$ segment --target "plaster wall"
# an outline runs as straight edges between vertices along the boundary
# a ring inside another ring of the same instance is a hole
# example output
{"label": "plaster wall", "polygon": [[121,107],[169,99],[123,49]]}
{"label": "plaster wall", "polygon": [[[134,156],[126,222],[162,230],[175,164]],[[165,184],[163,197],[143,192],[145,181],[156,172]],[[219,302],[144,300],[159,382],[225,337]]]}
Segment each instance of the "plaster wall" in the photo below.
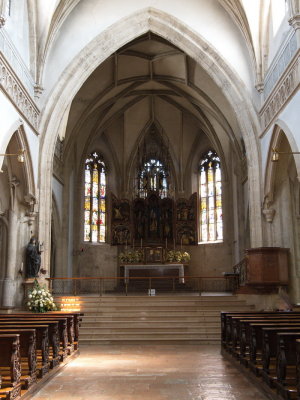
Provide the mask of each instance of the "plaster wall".
{"label": "plaster wall", "polygon": [[30,55],[29,32],[29,24],[28,15],[27,0],[18,0],[16,1],[11,1],[11,11],[10,16],[7,16],[5,24],[5,29],[18,52],[28,69],[30,69]]}

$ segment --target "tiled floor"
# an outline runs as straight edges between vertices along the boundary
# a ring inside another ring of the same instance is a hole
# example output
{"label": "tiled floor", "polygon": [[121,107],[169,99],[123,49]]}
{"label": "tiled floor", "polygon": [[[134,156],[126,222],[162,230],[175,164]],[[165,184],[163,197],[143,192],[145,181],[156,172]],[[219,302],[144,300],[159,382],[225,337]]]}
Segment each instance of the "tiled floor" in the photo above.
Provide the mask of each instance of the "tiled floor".
{"label": "tiled floor", "polygon": [[39,400],[66,399],[81,400],[85,399],[114,400],[249,400],[266,400],[259,390],[252,386],[242,374],[220,355],[220,346],[209,345],[112,345],[110,346],[90,346],[82,347],[80,356],[69,364],[36,394],[32,399]]}

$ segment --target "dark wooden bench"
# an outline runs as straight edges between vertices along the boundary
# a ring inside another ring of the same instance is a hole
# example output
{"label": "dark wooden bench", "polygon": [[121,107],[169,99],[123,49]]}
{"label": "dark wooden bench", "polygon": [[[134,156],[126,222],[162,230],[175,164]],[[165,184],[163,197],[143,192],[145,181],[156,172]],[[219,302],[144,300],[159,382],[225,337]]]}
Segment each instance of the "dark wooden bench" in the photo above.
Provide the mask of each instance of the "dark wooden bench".
{"label": "dark wooden bench", "polygon": [[[228,313],[223,319],[222,351],[231,355],[233,360],[236,359],[246,367],[250,374],[254,372],[257,377],[261,376],[266,384],[276,389],[281,396],[285,399],[300,399],[300,317],[299,313],[238,313]],[[297,351],[297,339],[299,339],[298,352]]]}
{"label": "dark wooden bench", "polygon": [[19,334],[20,346],[20,352],[21,372],[22,374],[20,380],[22,385],[22,389],[28,389],[31,385],[35,383],[37,379],[37,373],[36,366],[37,362],[36,353],[36,329],[0,329],[0,334]]}
{"label": "dark wooden bench", "polygon": [[257,313],[247,314],[239,313],[241,314],[232,313],[234,314],[229,313],[226,315],[226,319],[223,320],[225,327],[226,332],[224,342],[222,342],[222,347],[227,348],[228,351],[234,351],[234,348],[238,345],[238,341],[241,336],[240,329],[240,320],[252,320],[264,318],[265,319],[271,319],[300,318],[300,313],[283,313],[273,312],[269,313],[263,312],[265,313]]}
{"label": "dark wooden bench", "polygon": [[59,361],[65,359],[68,353],[68,343],[67,322],[67,318],[63,317],[57,317],[55,318],[50,316],[47,319],[44,314],[40,319],[38,315],[25,314],[13,314],[8,317],[0,316],[0,321],[18,321],[24,323],[28,322],[33,323],[35,322],[49,325],[49,341],[50,345],[49,354],[53,359],[51,367],[58,365]]}
{"label": "dark wooden bench", "polygon": [[[60,322],[59,331],[60,341],[64,356],[65,358],[67,354],[71,354],[75,349],[78,349],[78,336],[79,322],[78,317],[74,315],[69,313],[56,313],[48,312],[43,314],[33,313],[23,313],[9,314],[8,318],[20,318],[20,317],[33,319],[35,318],[39,320],[48,320],[52,319]],[[75,332],[77,332],[77,340],[75,343]]]}
{"label": "dark wooden bench", "polygon": [[22,329],[36,329],[36,345],[37,363],[38,377],[40,378],[44,376],[48,372],[50,367],[49,354],[49,330],[48,325],[40,324],[36,322],[32,324],[30,322],[26,323],[10,322],[4,322],[0,321],[0,329],[13,329],[17,328]]}
{"label": "dark wooden bench", "polygon": [[299,384],[297,381],[297,365],[296,340],[300,338],[300,329],[299,332],[277,332],[277,347],[276,370],[276,380],[273,381],[274,385],[282,396],[287,399],[295,398],[297,392],[297,388]]}
{"label": "dark wooden bench", "polygon": [[20,397],[21,391],[21,384],[20,379],[21,375],[20,354],[20,349],[19,334],[0,334],[0,372],[2,379],[0,393],[0,398],[8,400],[14,400]]}

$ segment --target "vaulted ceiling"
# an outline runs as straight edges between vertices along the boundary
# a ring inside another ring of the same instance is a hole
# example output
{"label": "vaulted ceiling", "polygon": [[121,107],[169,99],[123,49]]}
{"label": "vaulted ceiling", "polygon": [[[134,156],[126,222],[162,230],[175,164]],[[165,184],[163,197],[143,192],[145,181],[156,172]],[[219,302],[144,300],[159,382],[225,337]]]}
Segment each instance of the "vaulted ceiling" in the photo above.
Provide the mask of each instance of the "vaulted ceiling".
{"label": "vaulted ceiling", "polygon": [[[199,130],[205,134],[216,148],[220,148],[224,141],[230,142],[237,152],[241,154],[241,138],[235,116],[221,91],[207,74],[190,57],[173,45],[160,37],[149,32],[120,49],[97,68],[81,88],[75,97],[70,108],[65,137],[66,148],[70,148],[71,144],[80,137],[84,137],[83,142],[87,142],[92,136],[104,131],[118,118],[126,115],[127,119],[138,120],[138,115],[144,114],[146,120],[158,120],[160,115],[164,114],[164,119],[168,118],[169,131],[176,129],[172,124],[176,121],[178,111],[196,124]],[[140,126],[138,131],[144,127]]]}

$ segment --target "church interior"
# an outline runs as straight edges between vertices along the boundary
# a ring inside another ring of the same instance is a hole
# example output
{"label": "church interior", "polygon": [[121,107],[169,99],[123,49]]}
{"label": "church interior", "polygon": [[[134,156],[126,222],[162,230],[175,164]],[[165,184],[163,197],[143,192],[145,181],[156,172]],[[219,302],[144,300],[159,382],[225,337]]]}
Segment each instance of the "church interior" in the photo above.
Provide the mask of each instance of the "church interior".
{"label": "church interior", "polygon": [[127,0],[0,0],[0,398],[135,400],[142,397],[156,400],[271,399],[300,399],[300,207],[300,0]]}

